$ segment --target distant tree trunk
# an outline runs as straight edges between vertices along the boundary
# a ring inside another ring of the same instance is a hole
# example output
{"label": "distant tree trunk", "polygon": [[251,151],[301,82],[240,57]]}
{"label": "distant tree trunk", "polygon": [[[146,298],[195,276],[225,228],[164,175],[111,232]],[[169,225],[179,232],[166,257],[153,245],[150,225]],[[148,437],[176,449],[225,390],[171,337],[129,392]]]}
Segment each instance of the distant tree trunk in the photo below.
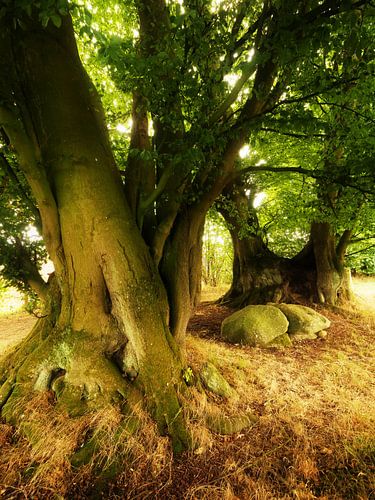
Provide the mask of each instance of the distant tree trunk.
{"label": "distant tree trunk", "polygon": [[19,157],[21,166],[29,182],[41,214],[43,233],[49,253],[55,265],[61,303],[54,315],[39,323],[34,332],[12,359],[12,369],[5,370],[1,377],[0,406],[8,419],[17,419],[18,400],[36,390],[54,389],[59,406],[74,414],[127,398],[135,391],[143,392],[162,433],[171,434],[176,449],[186,447],[188,440],[177,395],[182,379],[182,366],[178,347],[168,329],[168,303],[166,293],[148,250],[132,217],[124,193],[122,183],[111,152],[99,99],[79,60],[70,17],[64,18],[62,27],[58,29],[50,25],[45,29],[36,21],[26,20],[22,28],[13,29],[7,17],[0,20],[0,68],[3,75],[6,67],[9,80],[2,79],[0,89],[1,100],[0,122]]}
{"label": "distant tree trunk", "polygon": [[233,244],[233,274],[231,287],[228,291],[220,300],[222,303],[226,303],[234,307],[240,307],[247,304],[256,304],[274,301],[278,302],[283,298],[283,288],[284,280],[282,268],[282,260],[267,250],[261,238],[257,236],[248,236],[240,239],[234,230],[230,230]]}
{"label": "distant tree trunk", "polygon": [[236,231],[231,229],[234,253],[232,286],[220,301],[238,308],[248,304],[257,304],[283,301],[292,302],[296,296],[308,301],[317,301],[331,305],[335,305],[341,301],[349,301],[353,299],[353,292],[351,288],[350,270],[345,267],[345,252],[350,241],[351,231],[345,231],[337,244],[335,235],[330,223],[313,223],[311,229],[311,238],[309,242],[301,252],[293,258],[289,259],[279,257],[266,249],[261,238],[254,236],[250,236],[240,239]]}
{"label": "distant tree trunk", "polygon": [[253,202],[256,193],[254,185],[249,196],[245,195],[245,185],[239,183],[228,187],[226,193],[226,198],[229,202],[218,204],[218,209],[227,223],[231,235],[233,246],[233,266],[232,283],[228,292],[219,300],[234,307],[240,307],[247,304],[265,303],[271,301],[280,301],[284,294],[283,290],[284,278],[282,269],[283,259],[272,253],[267,247],[260,233],[260,228]]}
{"label": "distant tree trunk", "polygon": [[348,230],[344,232],[338,244],[332,227],[329,222],[314,222],[311,227],[311,233],[314,251],[316,267],[316,285],[318,298],[319,302],[331,305],[336,305],[340,297],[349,301],[352,296],[352,292],[350,288],[350,280],[348,275],[348,271],[345,267],[345,253],[351,237],[351,231]]}
{"label": "distant tree trunk", "polygon": [[177,216],[173,229],[166,242],[160,266],[161,275],[169,295],[170,313],[170,328],[178,344],[183,345],[187,325],[192,311],[199,302],[201,289],[202,259],[202,238],[204,226],[204,214],[196,215],[194,211],[187,208]]}

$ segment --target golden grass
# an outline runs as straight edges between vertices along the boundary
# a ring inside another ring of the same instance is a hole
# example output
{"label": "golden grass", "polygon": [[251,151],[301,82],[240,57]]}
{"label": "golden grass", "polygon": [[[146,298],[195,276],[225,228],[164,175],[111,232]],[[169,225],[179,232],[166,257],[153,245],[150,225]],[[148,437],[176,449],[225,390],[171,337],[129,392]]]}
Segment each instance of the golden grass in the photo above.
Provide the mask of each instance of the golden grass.
{"label": "golden grass", "polygon": [[214,301],[218,299],[224,295],[228,290],[230,288],[230,284],[222,284],[215,287],[203,284],[202,286],[201,297],[201,302]]}
{"label": "golden grass", "polygon": [[303,499],[324,498],[328,499],[369,498],[375,494],[375,372],[374,319],[349,312],[347,317],[335,315],[337,325],[330,333],[340,335],[339,340],[305,342],[294,348],[282,351],[237,347],[189,336],[190,361],[197,369],[205,358],[216,364],[237,392],[239,397],[220,405],[225,413],[234,414],[251,409],[260,415],[259,423],[250,431],[242,434],[240,447],[226,451],[229,462],[224,464],[213,485],[193,485],[190,498],[241,498],[296,498]]}
{"label": "golden grass", "polygon": [[[311,500],[372,499],[375,494],[375,349],[374,345],[375,319],[370,313],[353,312],[323,311],[333,322],[327,339],[300,343],[291,349],[280,350],[238,347],[192,336],[187,337],[188,362],[196,374],[208,359],[217,366],[237,393],[228,400],[201,391],[197,385],[181,396],[194,445],[193,450],[173,460],[169,439],[159,436],[154,423],[140,406],[134,407],[130,416],[125,416],[115,407],[72,419],[63,414],[55,414],[52,394],[41,395],[26,404],[25,421],[34,423],[18,433],[7,424],[0,424],[0,498],[91,498],[95,495],[117,499],[177,499],[242,500],[290,499]],[[207,415],[241,415],[250,411],[259,416],[258,424],[232,436],[219,436],[209,431],[206,424]],[[86,442],[95,442],[94,452],[81,467],[75,467],[71,460],[72,453],[82,451]]]}

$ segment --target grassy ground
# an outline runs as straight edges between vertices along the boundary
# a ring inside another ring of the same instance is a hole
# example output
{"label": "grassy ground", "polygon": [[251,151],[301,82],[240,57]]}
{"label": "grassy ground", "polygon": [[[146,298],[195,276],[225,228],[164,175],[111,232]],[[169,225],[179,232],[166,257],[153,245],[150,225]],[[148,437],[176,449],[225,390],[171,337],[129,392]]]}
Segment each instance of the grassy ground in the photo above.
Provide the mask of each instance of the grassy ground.
{"label": "grassy ground", "polygon": [[[227,399],[192,389],[186,404],[189,424],[195,443],[195,450],[173,460],[168,439],[159,437],[150,419],[139,410],[142,427],[134,434],[122,433],[119,439],[117,428],[122,417],[115,410],[95,417],[85,416],[73,420],[52,414],[53,402],[42,396],[31,404],[28,411],[39,424],[39,436],[32,450],[24,438],[6,424],[0,424],[0,498],[94,498],[93,488],[103,492],[95,498],[140,499],[186,499],[269,500],[273,499],[324,500],[375,499],[375,351],[374,340],[375,326],[374,309],[375,283],[371,280],[355,280],[356,290],[363,295],[362,312],[336,312],[320,309],[333,322],[326,340],[302,341],[289,350],[266,350],[227,345],[217,338],[221,321],[230,311],[213,304],[200,306],[191,324],[187,342],[189,363],[196,374],[207,360],[215,364],[234,389],[233,395]],[[250,412],[258,416],[258,422],[249,429],[230,435],[219,435],[209,431],[206,424],[207,416],[236,417]],[[73,449],[80,449],[84,438],[93,434],[100,437],[103,449],[84,469],[75,470],[67,458]],[[113,482],[98,483],[99,473],[113,470],[115,450],[122,452],[123,461]],[[204,299],[215,299],[216,290],[204,290]],[[8,319],[10,325],[17,316]]]}

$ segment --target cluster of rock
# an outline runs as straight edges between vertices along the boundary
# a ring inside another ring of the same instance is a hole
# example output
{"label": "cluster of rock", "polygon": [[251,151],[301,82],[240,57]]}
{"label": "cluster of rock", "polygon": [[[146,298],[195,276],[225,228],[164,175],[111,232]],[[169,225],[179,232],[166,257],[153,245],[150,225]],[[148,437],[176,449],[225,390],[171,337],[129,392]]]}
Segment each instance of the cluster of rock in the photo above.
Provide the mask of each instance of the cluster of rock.
{"label": "cluster of rock", "polygon": [[254,305],[248,306],[236,312],[224,320],[221,327],[221,335],[223,339],[231,343],[247,345],[255,347],[284,347],[291,346],[293,341],[302,340],[312,340],[318,338],[325,338],[327,334],[325,330],[330,326],[330,322],[327,318],[310,308],[301,305],[280,303],[282,304]]}

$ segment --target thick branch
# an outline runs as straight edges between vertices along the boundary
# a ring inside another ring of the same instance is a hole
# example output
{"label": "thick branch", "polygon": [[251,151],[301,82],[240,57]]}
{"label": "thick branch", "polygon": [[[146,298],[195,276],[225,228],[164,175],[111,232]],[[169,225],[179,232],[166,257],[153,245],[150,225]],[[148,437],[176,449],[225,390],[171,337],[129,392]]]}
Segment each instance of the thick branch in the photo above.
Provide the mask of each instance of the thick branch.
{"label": "thick branch", "polygon": [[11,142],[11,143],[18,155],[20,168],[23,172],[31,188],[33,195],[37,202],[43,226],[43,237],[48,251],[55,264],[56,269],[59,273],[63,267],[61,251],[61,239],[58,213],[55,200],[45,172],[38,161],[34,151],[34,147],[22,125],[15,115],[4,107],[0,107],[0,124],[4,129]]}
{"label": "thick branch", "polygon": [[213,114],[209,120],[209,126],[211,126],[222,117],[223,117],[225,113],[236,100],[244,85],[250,78],[254,73],[256,69],[256,63],[257,62],[253,61],[248,63],[246,67],[242,72],[241,77],[237,81],[229,95],[227,97]]}

